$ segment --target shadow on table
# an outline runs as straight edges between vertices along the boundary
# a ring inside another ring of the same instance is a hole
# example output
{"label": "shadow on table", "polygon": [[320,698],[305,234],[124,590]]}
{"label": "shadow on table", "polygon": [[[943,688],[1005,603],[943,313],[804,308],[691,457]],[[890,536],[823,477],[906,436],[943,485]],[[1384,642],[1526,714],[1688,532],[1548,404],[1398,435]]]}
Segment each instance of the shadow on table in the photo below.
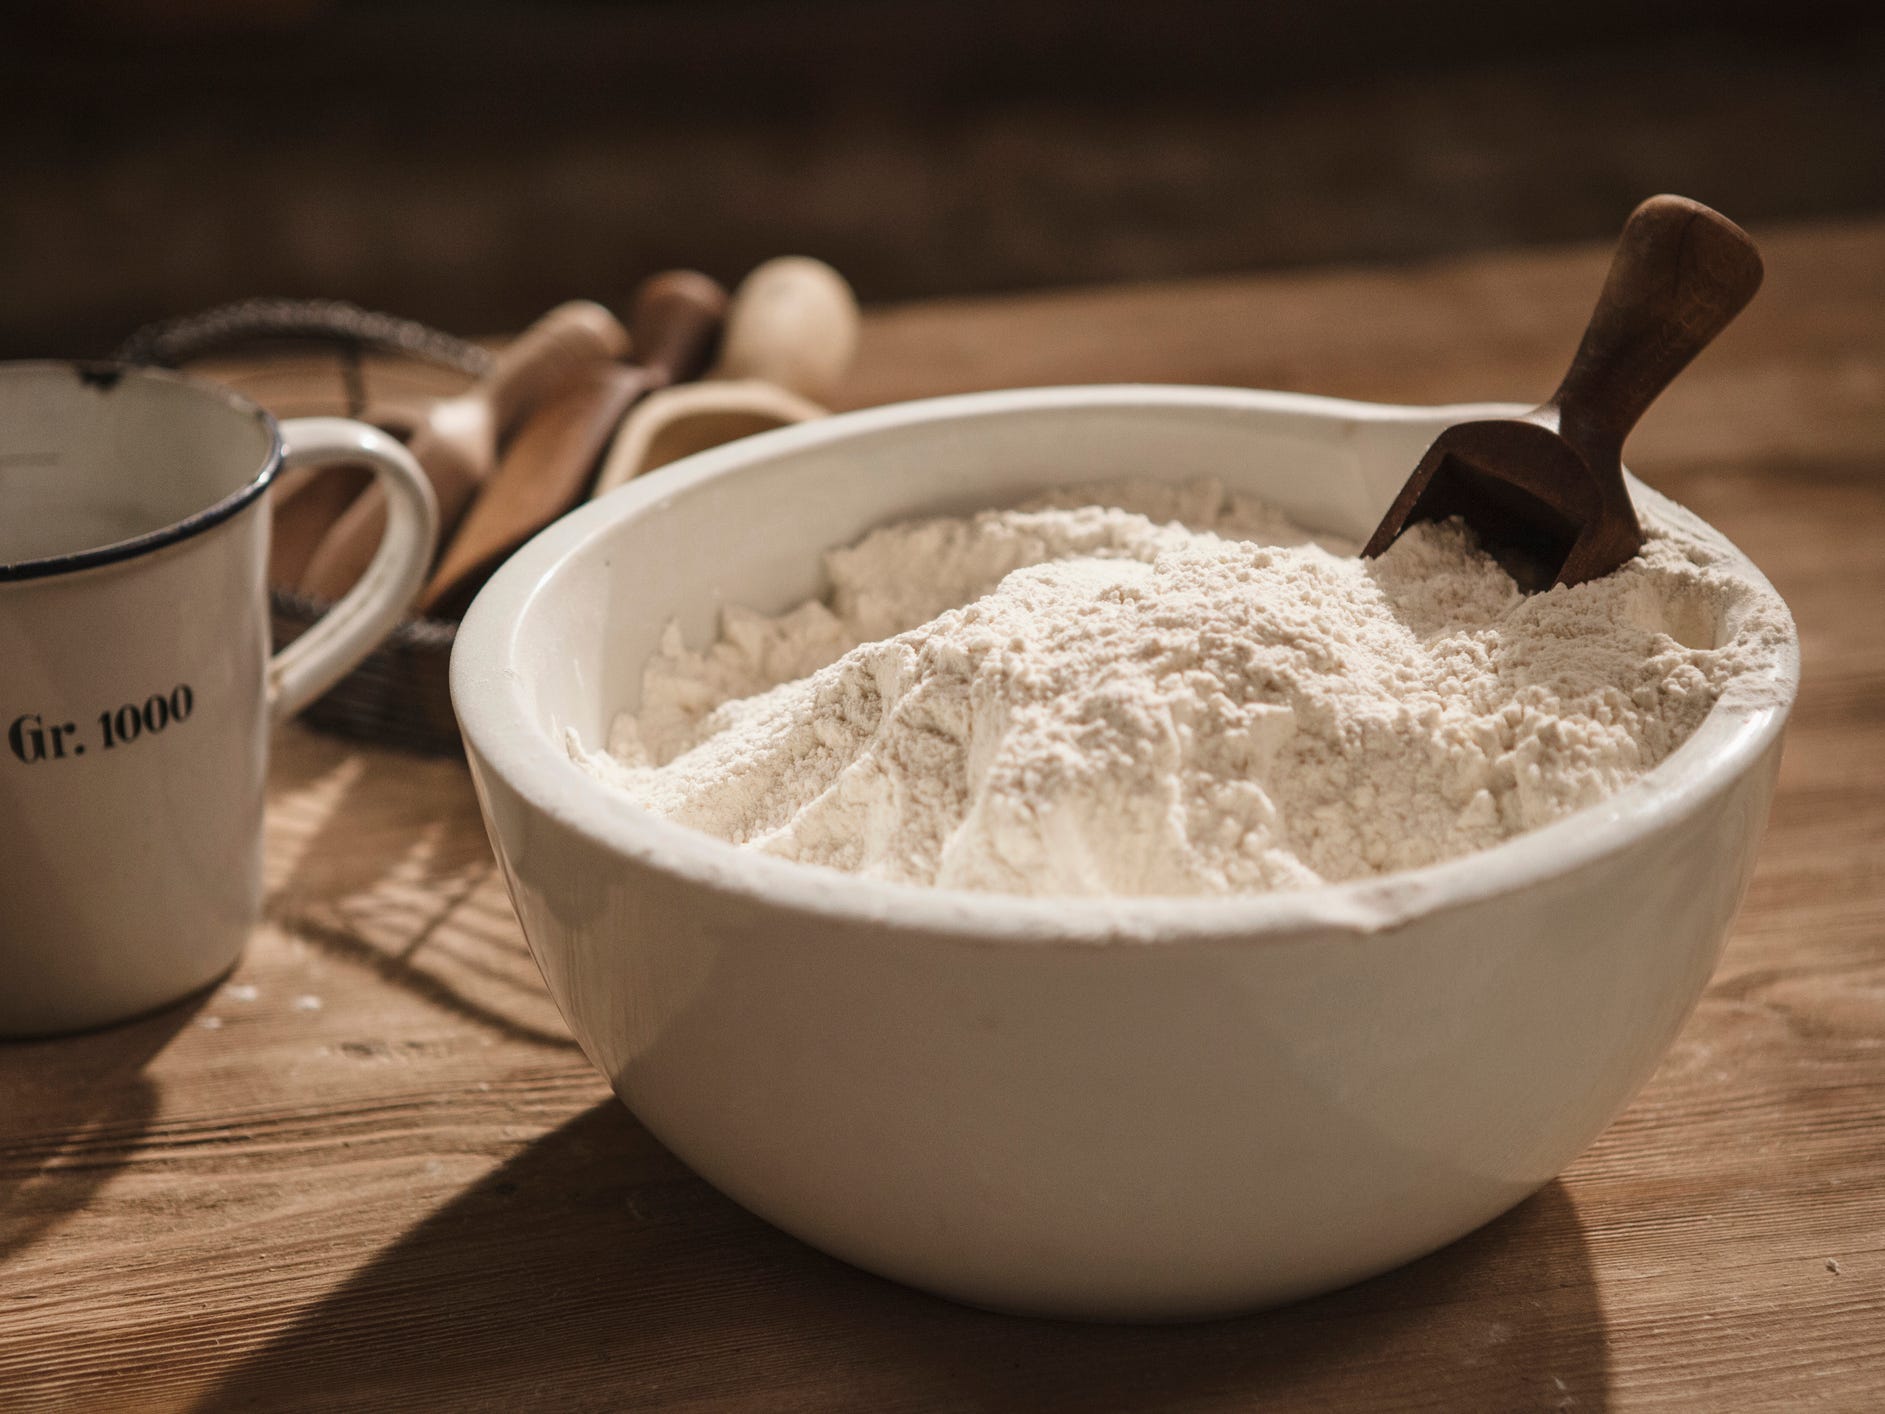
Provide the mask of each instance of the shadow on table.
{"label": "shadow on table", "polygon": [[141,1019],[87,1033],[44,1040],[0,1042],[0,1217],[0,1268],[82,1211],[100,1188],[132,1158],[157,1109],[158,1091],[145,1072],[146,1066],[194,1016],[209,994],[208,990]]}
{"label": "shadow on table", "polygon": [[695,1408],[755,1404],[800,1408],[942,1407],[1125,1410],[1298,1400],[1326,1407],[1606,1408],[1608,1395],[1607,1339],[1577,1211],[1557,1182],[1506,1216],[1428,1259],[1345,1291],[1265,1314],[1187,1327],[1090,1326],[989,1315],[925,1296],[831,1260],[762,1223],[693,1176],[612,1100],[554,1131],[423,1221],[233,1371],[198,1407],[203,1410],[370,1407],[418,1394],[442,1407]]}
{"label": "shadow on table", "polygon": [[[346,741],[305,729],[281,734],[271,756],[268,791],[271,840],[291,836],[296,863],[286,879],[275,881],[270,902],[353,896],[370,892],[395,865],[412,869],[406,884],[448,898],[467,877],[480,880],[496,868],[464,761],[409,755]],[[338,776],[334,797],[304,819],[292,798]]]}
{"label": "shadow on table", "polygon": [[272,880],[265,906],[266,920],[334,958],[373,971],[381,980],[506,1039],[562,1050],[575,1050],[529,959],[497,873],[465,765],[459,760],[400,756],[303,731],[283,733],[270,772],[270,843],[293,862]]}

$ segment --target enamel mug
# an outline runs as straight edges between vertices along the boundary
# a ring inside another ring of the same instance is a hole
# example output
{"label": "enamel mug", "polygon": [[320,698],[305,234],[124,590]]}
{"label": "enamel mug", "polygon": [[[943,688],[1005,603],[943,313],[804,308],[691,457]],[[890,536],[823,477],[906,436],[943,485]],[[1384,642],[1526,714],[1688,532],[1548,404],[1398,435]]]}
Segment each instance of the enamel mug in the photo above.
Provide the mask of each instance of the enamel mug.
{"label": "enamel mug", "polygon": [[[0,363],[0,1036],[50,1035],[130,1018],[203,988],[233,965],[260,911],[262,823],[269,728],[327,689],[377,643],[412,599],[431,557],[437,518],[428,482],[406,450],[375,428],[340,418],[276,419],[237,393],[181,375],[118,365]],[[270,481],[289,467],[342,462],[371,468],[392,510],[377,556],[359,582],[310,632],[271,658],[266,593]]]}

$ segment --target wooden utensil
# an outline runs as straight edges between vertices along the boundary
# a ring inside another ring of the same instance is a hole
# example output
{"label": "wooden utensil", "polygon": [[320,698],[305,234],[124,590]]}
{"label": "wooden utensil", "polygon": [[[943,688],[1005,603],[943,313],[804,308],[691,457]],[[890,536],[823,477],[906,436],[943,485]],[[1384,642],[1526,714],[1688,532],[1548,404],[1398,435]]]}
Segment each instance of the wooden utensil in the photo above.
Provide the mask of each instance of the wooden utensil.
{"label": "wooden utensil", "polygon": [[[296,587],[324,536],[362,492],[375,484],[368,467],[345,464],[295,468],[277,475],[270,487],[270,545],[268,573],[270,586]],[[349,409],[348,413],[409,444],[423,417],[396,405]]]}
{"label": "wooden utensil", "polygon": [[[464,394],[435,403],[408,447],[430,478],[439,507],[441,537],[449,536],[478,487],[493,473],[498,447],[529,411],[584,370],[619,359],[629,347],[628,334],[610,311],[592,301],[572,301],[551,310],[499,353],[489,374]],[[370,560],[385,522],[384,500],[371,489],[357,497],[320,540],[298,582],[301,591],[318,599],[334,599],[351,586]]]}
{"label": "wooden utensil", "polygon": [[591,494],[597,496],[667,462],[746,436],[826,415],[826,409],[813,399],[833,396],[849,370],[857,344],[860,313],[850,287],[832,267],[812,258],[787,256],[770,260],[755,268],[738,286],[729,305],[719,358],[704,380],[655,392],[638,404],[623,422]]}
{"label": "wooden utensil", "polygon": [[860,322],[856,299],[846,280],[828,264],[806,256],[781,256],[757,265],[737,287],[729,313],[721,352],[711,378],[765,380],[822,404],[834,398],[855,357]]}
{"label": "wooden utensil", "polygon": [[640,475],[681,458],[745,437],[825,416],[827,409],[772,383],[754,378],[725,381],[704,380],[656,391],[636,405],[619,428],[591,494],[597,497]]}
{"label": "wooden utensil", "polygon": [[1762,280],[1762,262],[1748,234],[1719,214],[1687,198],[1662,194],[1640,204],[1625,225],[1607,279],[1570,369],[1550,400],[1520,418],[1476,421],[1449,427],[1431,445],[1361,553],[1366,557],[1380,556],[1411,523],[1460,516],[1526,592],[1579,583],[1609,573],[1637,554],[1644,540],[1623,479],[1620,454],[1627,435],[1654,399],[1752,298]]}
{"label": "wooden utensil", "polygon": [[609,363],[579,372],[575,381],[535,410],[506,450],[496,472],[478,494],[442,560],[418,599],[417,610],[428,617],[461,616],[474,592],[505,557],[577,499],[625,412],[644,388],[641,368]]}
{"label": "wooden utensil", "polygon": [[317,475],[295,478],[295,482],[273,486],[268,574],[271,585],[298,586],[325,536],[372,484],[369,473],[362,467],[348,465],[305,469]]}
{"label": "wooden utensil", "polygon": [[694,271],[673,271],[649,278],[637,293],[632,316],[632,344],[639,362],[584,369],[566,390],[530,417],[487,484],[481,489],[419,599],[420,610],[431,615],[461,609],[497,565],[534,534],[580,501],[602,454],[632,403],[650,392],[698,374],[712,350],[727,304],[726,292],[714,281]]}

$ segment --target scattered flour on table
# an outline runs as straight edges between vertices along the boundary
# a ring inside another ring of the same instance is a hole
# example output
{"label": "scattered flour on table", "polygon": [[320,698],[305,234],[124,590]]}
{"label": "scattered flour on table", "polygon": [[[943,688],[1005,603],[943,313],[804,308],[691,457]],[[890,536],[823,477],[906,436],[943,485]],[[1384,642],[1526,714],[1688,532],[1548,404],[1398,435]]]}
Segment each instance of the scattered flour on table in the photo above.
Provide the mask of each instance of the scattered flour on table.
{"label": "scattered flour on table", "polygon": [[826,556],[831,591],[776,618],[728,607],[719,641],[697,653],[672,625],[645,670],[639,714],[618,717],[605,753],[569,746],[581,764],[654,813],[770,854],[893,881],[1020,894],[1219,894],[1296,888],[1414,867],[1486,847],[1603,799],[1669,755],[1737,679],[1785,650],[1787,612],[1771,592],[1736,571],[1720,543],[1692,516],[1658,496],[1639,501],[1649,541],[1637,560],[1597,582],[1526,597],[1457,523],[1419,525],[1372,563],[1211,482],[1175,487],[1146,482],[1087,488],[1013,509],[890,525]]}

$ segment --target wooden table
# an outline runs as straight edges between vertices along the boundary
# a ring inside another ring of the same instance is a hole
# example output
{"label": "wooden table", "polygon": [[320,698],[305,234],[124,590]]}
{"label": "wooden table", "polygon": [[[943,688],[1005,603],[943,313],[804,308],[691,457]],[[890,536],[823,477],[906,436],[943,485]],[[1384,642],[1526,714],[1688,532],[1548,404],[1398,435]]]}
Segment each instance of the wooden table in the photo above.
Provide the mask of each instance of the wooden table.
{"label": "wooden table", "polygon": [[[1502,1219],[1430,1259],[1347,1291],[1266,1315],[1188,1328],[1094,1328],[1003,1318],[960,1308],[855,1271],[772,1230],[691,1176],[618,1105],[578,1052],[541,989],[496,876],[462,765],[365,750],[292,728],[277,740],[268,819],[268,917],[235,973],[210,993],[148,1020],[90,1036],[0,1049],[0,1407],[744,1409],[1766,1408],[1885,1407],[1885,547],[1885,222],[1762,232],[1770,285],[1745,317],[1654,410],[1630,450],[1638,471],[1727,531],[1769,572],[1799,617],[1807,673],[1759,871],[1716,981],[1648,1090],[1565,1176]],[[1318,273],[883,310],[870,318],[855,402],[1008,384],[1135,379],[1245,384],[1408,401],[1534,397],[1553,385],[1588,310],[1606,255],[1585,249],[1488,257],[1428,268]]]}

